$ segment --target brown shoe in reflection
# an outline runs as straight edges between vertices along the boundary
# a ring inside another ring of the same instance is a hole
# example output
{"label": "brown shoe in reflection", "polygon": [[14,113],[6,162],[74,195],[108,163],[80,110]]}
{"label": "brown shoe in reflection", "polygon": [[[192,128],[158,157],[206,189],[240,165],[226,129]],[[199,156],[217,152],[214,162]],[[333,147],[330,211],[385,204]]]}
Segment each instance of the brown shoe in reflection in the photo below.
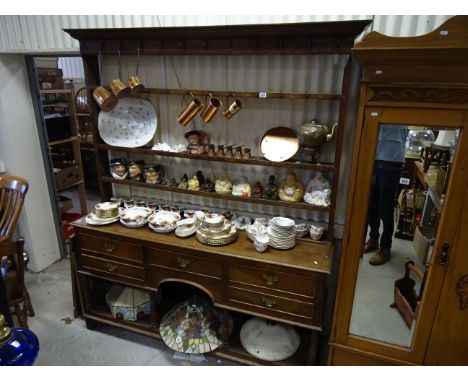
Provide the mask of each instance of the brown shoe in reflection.
{"label": "brown shoe in reflection", "polygon": [[369,239],[365,244],[363,253],[367,253],[378,249],[379,247],[378,240],[374,239]]}
{"label": "brown shoe in reflection", "polygon": [[390,249],[380,249],[378,252],[369,259],[369,263],[372,265],[382,265],[389,261],[391,257],[391,253]]}

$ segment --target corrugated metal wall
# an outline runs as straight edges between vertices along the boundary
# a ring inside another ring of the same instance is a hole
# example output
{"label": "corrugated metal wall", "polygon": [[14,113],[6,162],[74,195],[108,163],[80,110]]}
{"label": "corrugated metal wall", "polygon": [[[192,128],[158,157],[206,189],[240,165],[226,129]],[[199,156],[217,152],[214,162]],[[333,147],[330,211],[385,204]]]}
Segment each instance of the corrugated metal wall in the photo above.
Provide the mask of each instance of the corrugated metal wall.
{"label": "corrugated metal wall", "polygon": [[[372,18],[372,15],[337,16],[291,15],[263,16],[186,16],[182,15],[172,16],[152,16],[148,15],[140,16],[133,16],[113,15],[109,16],[97,15],[62,15],[8,16],[2,15],[0,19],[0,52],[11,53],[73,52],[78,52],[79,47],[78,42],[70,38],[62,29],[71,28],[110,28],[133,27],[184,26],[265,23],[278,23],[364,19]],[[420,35],[433,30],[449,17],[441,15],[436,16],[426,15],[422,16],[400,15],[384,16],[374,16],[373,29],[382,33],[397,36]]]}

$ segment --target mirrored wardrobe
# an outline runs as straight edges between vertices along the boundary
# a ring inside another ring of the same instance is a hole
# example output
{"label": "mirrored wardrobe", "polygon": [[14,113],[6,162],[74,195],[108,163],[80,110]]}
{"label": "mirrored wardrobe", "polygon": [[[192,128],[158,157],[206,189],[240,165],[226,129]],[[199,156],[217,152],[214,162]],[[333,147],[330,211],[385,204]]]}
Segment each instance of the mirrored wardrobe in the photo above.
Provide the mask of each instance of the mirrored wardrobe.
{"label": "mirrored wardrobe", "polygon": [[371,33],[353,48],[353,56],[363,67],[360,104],[347,213],[328,361],[329,365],[464,365],[468,362],[468,231],[468,16],[456,16],[430,34],[408,38],[397,38]]}

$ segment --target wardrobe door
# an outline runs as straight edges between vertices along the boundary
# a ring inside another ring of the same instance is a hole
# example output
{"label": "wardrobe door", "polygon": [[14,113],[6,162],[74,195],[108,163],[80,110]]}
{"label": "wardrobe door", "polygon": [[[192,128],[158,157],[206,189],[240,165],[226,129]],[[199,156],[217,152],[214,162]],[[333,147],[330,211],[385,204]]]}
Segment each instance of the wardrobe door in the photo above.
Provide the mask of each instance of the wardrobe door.
{"label": "wardrobe door", "polygon": [[462,215],[457,228],[453,247],[448,258],[448,268],[444,281],[425,359],[424,363],[428,365],[468,365],[468,254],[466,250],[468,246],[468,187],[465,187],[464,197],[460,204]]}

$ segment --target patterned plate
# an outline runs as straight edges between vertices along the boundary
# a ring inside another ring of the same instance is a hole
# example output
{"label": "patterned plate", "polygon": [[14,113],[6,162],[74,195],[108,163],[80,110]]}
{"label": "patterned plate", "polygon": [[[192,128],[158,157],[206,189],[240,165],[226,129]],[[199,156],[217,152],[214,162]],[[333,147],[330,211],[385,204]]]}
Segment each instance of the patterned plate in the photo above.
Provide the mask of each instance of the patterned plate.
{"label": "patterned plate", "polygon": [[94,213],[91,213],[87,215],[85,219],[86,223],[92,225],[105,225],[113,223],[119,220],[119,216],[113,218],[107,219],[102,219],[95,216]]}
{"label": "patterned plate", "polygon": [[157,128],[157,119],[155,110],[152,104],[147,100],[136,98],[124,98],[119,100],[117,105],[111,112],[99,112],[98,127],[99,133],[103,140],[109,145],[126,147],[140,147],[152,140]]}

